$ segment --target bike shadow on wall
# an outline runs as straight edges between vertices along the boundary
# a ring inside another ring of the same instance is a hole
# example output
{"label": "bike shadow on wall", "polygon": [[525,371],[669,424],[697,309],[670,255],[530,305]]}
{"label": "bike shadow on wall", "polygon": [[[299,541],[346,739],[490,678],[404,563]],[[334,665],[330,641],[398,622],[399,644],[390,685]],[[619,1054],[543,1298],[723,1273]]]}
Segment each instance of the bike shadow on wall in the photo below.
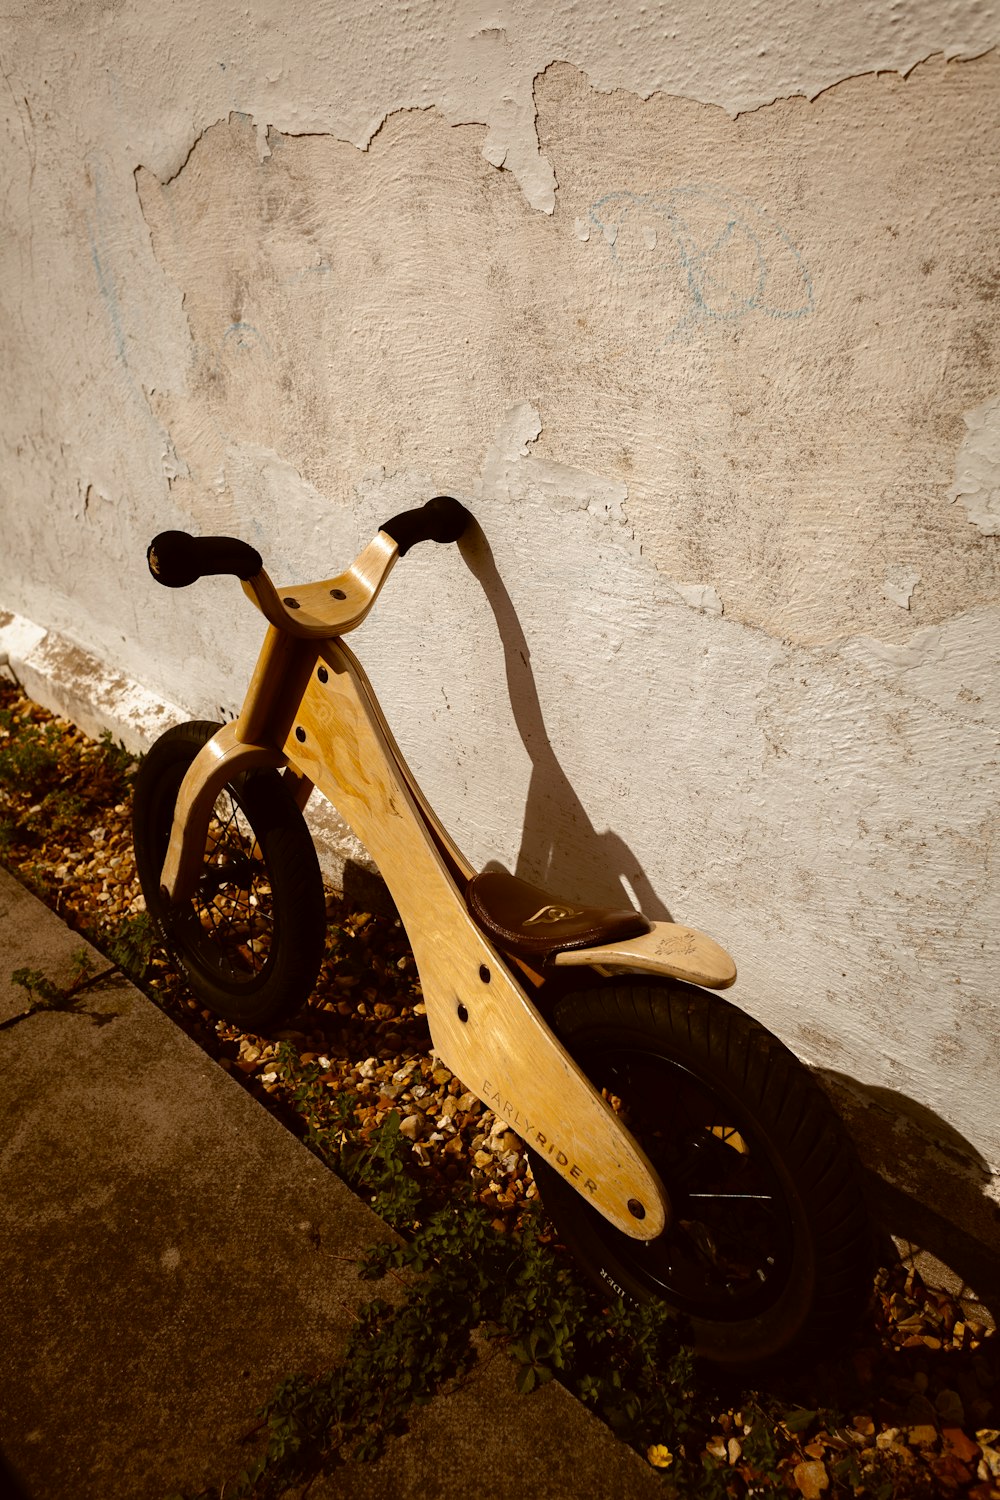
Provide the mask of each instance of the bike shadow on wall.
{"label": "bike shadow on wall", "polygon": [[[817,1068],[816,1075],[831,1096],[857,1144],[868,1177],[874,1215],[898,1248],[883,1247],[907,1261],[922,1251],[941,1263],[995,1322],[1000,1322],[1000,1209],[986,1194],[992,1179],[987,1162],[948,1123],[919,1103],[891,1090],[866,1086],[849,1076]],[[548,737],[532,669],[529,646],[485,535],[477,524],[470,526],[458,545],[464,561],[481,586],[495,618],[504,653],[507,683],[514,719],[531,764],[522,838],[514,873],[568,899],[619,906],[631,887],[643,912],[654,920],[673,920],[627,843],[614,831],[597,831],[560,765]],[[917,1259],[931,1281],[936,1269]]]}
{"label": "bike shadow on wall", "polygon": [[950,1280],[923,1258],[928,1255],[952,1273],[955,1293],[966,1303],[977,1304],[1000,1326],[1000,1206],[988,1194],[994,1177],[986,1160],[955,1128],[928,1107],[895,1090],[863,1084],[851,1076],[818,1067],[813,1074],[826,1089],[854,1140],[867,1175],[874,1214],[886,1233],[895,1239],[901,1260],[915,1264],[929,1286]]}
{"label": "bike shadow on wall", "polygon": [[531,765],[521,841],[514,874],[546,889],[555,897],[618,908],[633,904],[629,886],[642,912],[652,920],[671,921],[670,913],[627,843],[613,831],[598,832],[558,761],[547,734],[532,668],[528,643],[486,537],[476,522],[468,527],[457,545],[464,561],[481,586],[495,618],[504,653],[506,680],[515,723]]}

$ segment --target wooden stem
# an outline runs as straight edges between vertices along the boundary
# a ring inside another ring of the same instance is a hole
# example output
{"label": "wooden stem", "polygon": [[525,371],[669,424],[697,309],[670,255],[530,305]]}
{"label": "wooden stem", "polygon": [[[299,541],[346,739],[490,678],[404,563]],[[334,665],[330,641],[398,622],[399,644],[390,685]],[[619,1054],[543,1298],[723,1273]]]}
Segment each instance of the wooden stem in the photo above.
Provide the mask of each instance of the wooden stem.
{"label": "wooden stem", "polygon": [[287,735],[316,658],[316,645],[307,640],[290,636],[271,625],[268,630],[235,729],[236,740],[241,744],[280,747]]}

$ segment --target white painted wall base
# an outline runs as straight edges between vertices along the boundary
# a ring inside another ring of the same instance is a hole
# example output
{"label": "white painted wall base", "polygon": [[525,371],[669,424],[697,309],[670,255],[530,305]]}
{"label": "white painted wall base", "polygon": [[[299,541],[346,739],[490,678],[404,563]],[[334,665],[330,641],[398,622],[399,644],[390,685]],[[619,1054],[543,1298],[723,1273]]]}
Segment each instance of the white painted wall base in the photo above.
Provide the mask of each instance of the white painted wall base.
{"label": "white painted wall base", "polygon": [[0,668],[16,681],[33,701],[55,714],[69,719],[93,739],[105,732],[135,755],[144,752],[161,732],[189,717],[182,710],[125,676],[67,637],[3,608],[0,600]]}
{"label": "white painted wall base", "polygon": [[[163,731],[190,718],[190,714],[114,670],[105,662],[63,636],[3,609],[0,601],[0,670],[19,684],[33,701],[55,714],[70,720],[93,739],[105,732],[133,754],[143,754]],[[324,877],[340,893],[353,882],[378,898],[380,881],[370,856],[318,790],[311,799],[306,813]]]}

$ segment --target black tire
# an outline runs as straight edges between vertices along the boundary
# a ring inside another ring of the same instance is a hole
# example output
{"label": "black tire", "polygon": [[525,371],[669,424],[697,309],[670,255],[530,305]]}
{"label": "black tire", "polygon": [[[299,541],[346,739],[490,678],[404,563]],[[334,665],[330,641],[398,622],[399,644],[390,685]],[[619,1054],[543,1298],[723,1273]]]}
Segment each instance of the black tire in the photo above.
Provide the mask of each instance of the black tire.
{"label": "black tire", "polygon": [[668,1227],[655,1242],[639,1242],[612,1228],[542,1157],[528,1152],[542,1199],[561,1237],[597,1284],[632,1302],[660,1300],[690,1320],[696,1353],[733,1371],[769,1367],[807,1355],[814,1360],[832,1352],[852,1329],[872,1290],[872,1242],[854,1149],[825,1095],[802,1064],[767,1030],[718,995],[669,981],[617,982],[561,998],[554,1008],[553,1028],[588,1077],[603,1090],[659,1172],[673,1205]]}
{"label": "black tire", "polygon": [[325,900],[314,845],[301,813],[276,770],[257,770],[234,776],[217,799],[202,875],[193,900],[175,907],[160,889],[160,876],[181,781],[196,754],[220,726],[197,721],[176,726],[160,737],[142,762],[136,780],[133,810],[133,833],[136,861],[146,905],[162,939],[206,1008],[244,1028],[257,1031],[294,1015],[311,992],[321,964],[325,934]]}

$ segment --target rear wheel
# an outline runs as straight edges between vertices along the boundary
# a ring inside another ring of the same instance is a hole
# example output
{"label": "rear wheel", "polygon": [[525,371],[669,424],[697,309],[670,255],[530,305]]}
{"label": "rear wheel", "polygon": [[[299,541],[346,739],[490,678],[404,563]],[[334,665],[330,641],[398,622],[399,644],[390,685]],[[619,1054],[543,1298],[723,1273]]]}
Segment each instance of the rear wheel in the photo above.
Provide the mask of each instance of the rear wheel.
{"label": "rear wheel", "polygon": [[667,981],[612,984],[560,999],[552,1020],[558,1036],[642,1146],[664,1183],[673,1208],[667,1229],[653,1242],[640,1242],[614,1229],[546,1161],[530,1153],[542,1200],[565,1241],[595,1281],[628,1301],[660,1300],[689,1318],[697,1351],[718,1364],[738,1368],[761,1366],[809,1352],[812,1359],[841,1339],[865,1305],[871,1283],[871,1241],[853,1148],[825,1095],[792,1053],[763,1027],[717,995]]}
{"label": "rear wheel", "polygon": [[251,1030],[293,1015],[313,988],[322,957],[325,926],[324,894],[315,849],[303,818],[277,771],[257,770],[233,776],[216,799],[198,885],[191,900],[175,906],[160,890],[160,876],[180,785],[189,766],[219,725],[199,722],[180,725],[160,737],[143,761],[136,780],[133,817],[135,855],[145,901],[163,939],[204,1005],[219,1015]]}

